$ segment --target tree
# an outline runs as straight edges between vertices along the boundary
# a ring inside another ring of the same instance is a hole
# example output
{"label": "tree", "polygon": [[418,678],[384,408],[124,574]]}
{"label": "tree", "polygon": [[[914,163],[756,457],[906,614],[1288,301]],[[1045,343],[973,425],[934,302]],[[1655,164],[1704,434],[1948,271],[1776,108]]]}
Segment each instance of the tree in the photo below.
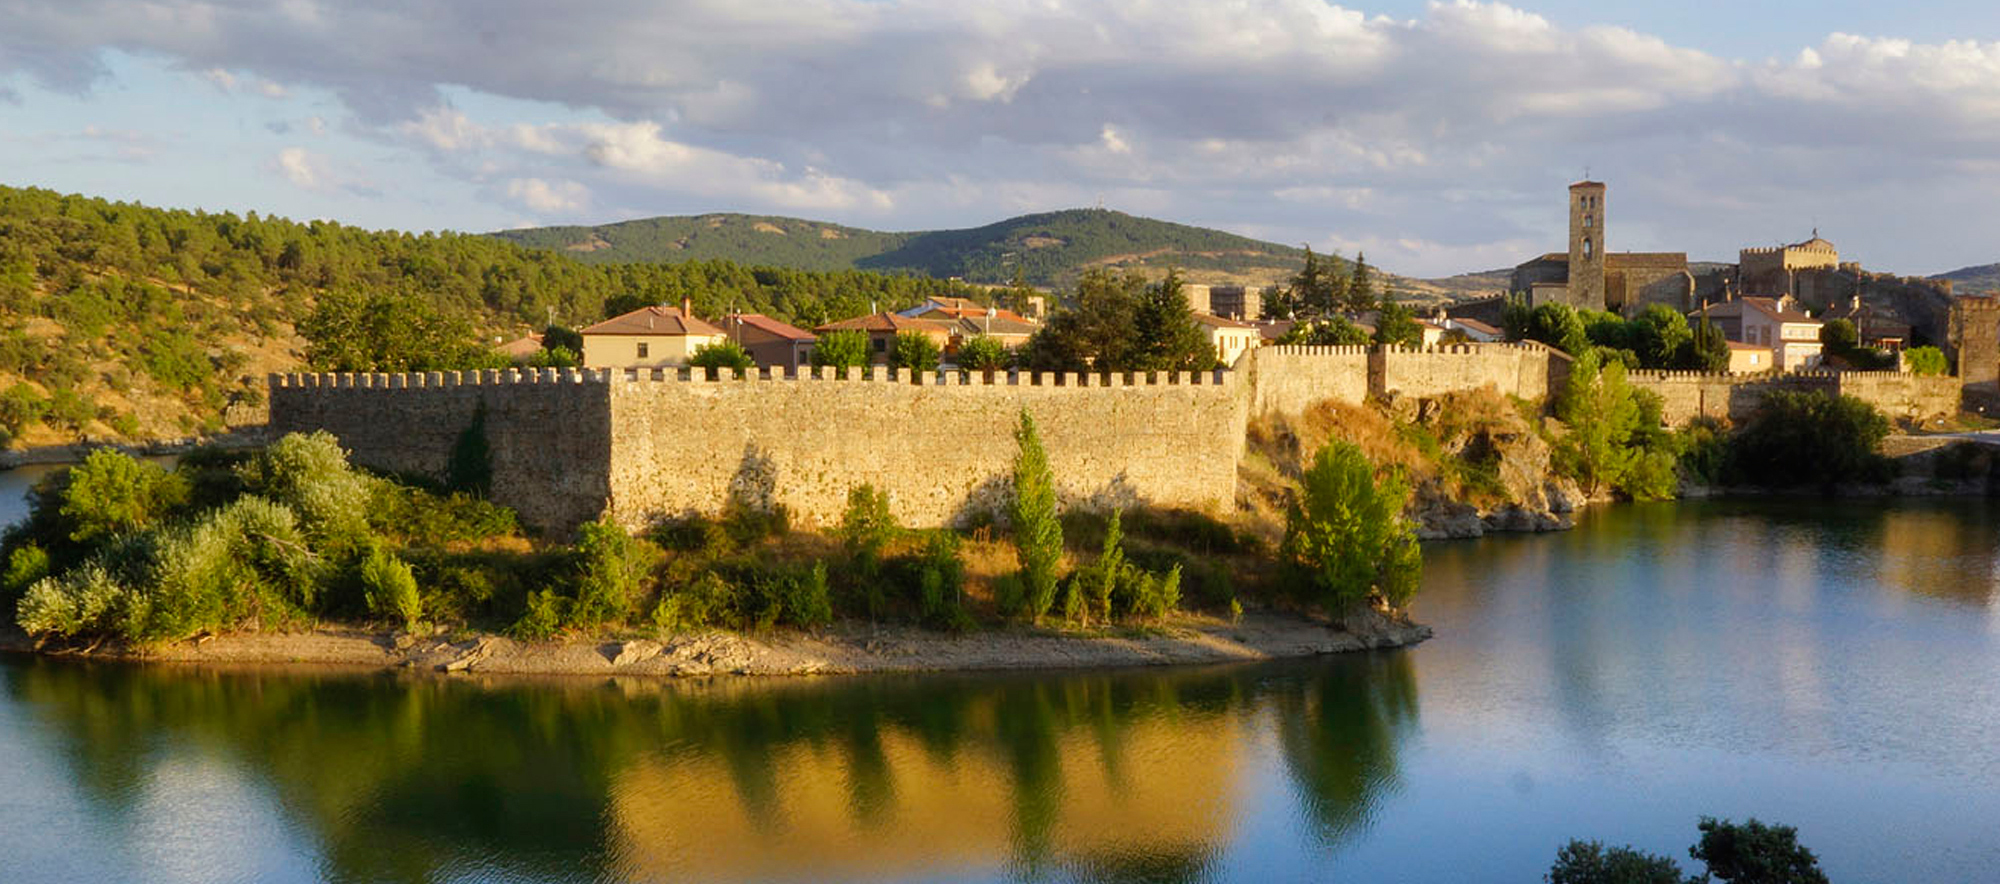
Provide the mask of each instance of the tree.
{"label": "tree", "polygon": [[1575,309],[1566,304],[1548,303],[1532,309],[1525,339],[1536,340],[1575,356],[1579,356],[1592,345],[1582,322]]}
{"label": "tree", "polygon": [[606,518],[581,525],[576,546],[575,602],[569,607],[568,623],[587,629],[622,618],[627,615],[657,552],[642,541],[633,538],[618,524]]}
{"label": "tree", "polygon": [[716,379],[720,371],[727,370],[735,377],[742,377],[745,372],[755,367],[755,361],[748,351],[735,341],[727,339],[699,346],[689,358],[688,363],[690,367],[705,370],[709,379]]}
{"label": "tree", "polygon": [[1060,565],[1063,552],[1062,528],[1057,516],[1057,501],[1053,475],[1034,420],[1024,408],[1015,434],[1018,448],[1013,471],[1013,496],[1010,509],[1013,538],[1022,563],[1019,579],[1025,592],[1024,613],[1038,625],[1053,603],[1060,579]]}
{"label": "tree", "polygon": [[1889,420],[1868,403],[1852,396],[1778,390],[1767,392],[1753,417],[1729,439],[1725,472],[1732,482],[1770,487],[1793,487],[1812,484],[1826,486],[1855,481],[1882,481],[1888,477],[1889,463],[1876,452],[1890,430]]}
{"label": "tree", "polygon": [[1291,278],[1282,298],[1286,316],[1321,317],[1331,315],[1341,307],[1347,282],[1341,277],[1338,259],[1329,257],[1324,261],[1307,245],[1305,249],[1305,259],[1300,271]]}
{"label": "tree", "polygon": [[1601,842],[1572,840],[1559,849],[1556,861],[1544,879],[1549,884],[1693,884],[1698,879],[1684,879],[1678,865],[1669,857],[1645,853],[1627,846],[1606,848]]}
{"label": "tree", "polygon": [[1844,356],[1859,347],[1859,335],[1855,323],[1842,317],[1825,322],[1821,327],[1818,338],[1829,353]]}
{"label": "tree", "polygon": [[1530,305],[1526,294],[1509,296],[1503,304],[1501,322],[1504,338],[1509,341],[1519,341],[1532,339],[1534,310]]}
{"label": "tree", "polygon": [[1670,368],[1683,359],[1683,350],[1691,344],[1693,336],[1686,317],[1672,308],[1662,304],[1650,304],[1631,323],[1632,348],[1638,352],[1642,367],[1658,369]]}
{"label": "tree", "polygon": [[961,343],[956,358],[956,362],[960,369],[967,371],[993,371],[1005,369],[1010,361],[1012,355],[1005,346],[996,339],[986,335],[977,335]]}
{"label": "tree", "polygon": [[542,343],[544,350],[566,349],[573,353],[581,353],[583,349],[583,340],[581,334],[577,331],[563,326],[551,324],[544,329]]}
{"label": "tree", "polygon": [[940,347],[928,334],[920,331],[904,331],[898,333],[889,354],[889,365],[893,368],[904,368],[916,373],[933,373],[939,368],[942,355]]}
{"label": "tree", "polygon": [[1726,338],[1720,328],[1707,319],[1704,311],[1703,316],[1692,325],[1689,343],[1680,367],[1692,370],[1715,373],[1728,371],[1730,361],[1730,352]]}
{"label": "tree", "polygon": [[308,340],[306,354],[309,364],[322,371],[401,372],[501,367],[506,358],[479,344],[467,318],[440,310],[430,299],[411,290],[379,290],[365,295],[350,289],[323,293],[314,311],[298,323],[298,332]]}
{"label": "tree", "polygon": [[1206,370],[1215,366],[1215,354],[1193,316],[1178,270],[1170,268],[1165,279],[1157,285],[1148,287],[1139,297],[1134,311],[1132,351],[1127,364],[1113,368],[1146,371]]}
{"label": "tree", "polygon": [[1380,344],[1406,346],[1420,346],[1423,341],[1423,330],[1407,307],[1398,302],[1386,300],[1382,303],[1378,316],[1374,342]]}
{"label": "tree", "polygon": [[323,430],[308,434],[290,433],[269,446],[255,458],[238,467],[237,473],[247,491],[288,506],[297,514],[301,528],[313,538],[339,548],[355,544],[367,533],[373,479],[351,468],[336,438]]}
{"label": "tree", "polygon": [[1024,367],[1044,371],[1129,371],[1135,347],[1135,327],[1140,297],[1147,285],[1143,277],[1136,274],[1117,276],[1102,268],[1092,268],[1081,277],[1074,294],[1074,306],[1050,317],[1017,355]]}
{"label": "tree", "polygon": [[1582,485],[1588,495],[1610,486],[1639,501],[1672,496],[1677,477],[1675,470],[1677,459],[1672,437],[1660,428],[1660,405],[1656,396],[1629,387],[1623,362],[1604,359],[1602,349],[1591,349],[1575,359],[1555,412],[1570,430],[1555,446],[1555,462]]}
{"label": "tree", "polygon": [[1365,260],[1365,254],[1357,252],[1355,259],[1351,263],[1351,275],[1341,295],[1344,308],[1352,312],[1361,312],[1375,308],[1378,304],[1370,269]]}
{"label": "tree", "polygon": [[1366,345],[1372,340],[1368,333],[1344,317],[1337,315],[1320,320],[1299,320],[1276,342],[1281,345],[1332,346]]}
{"label": "tree", "polygon": [[1379,479],[1360,447],[1337,439],[1322,447],[1301,478],[1298,491],[1290,507],[1280,556],[1293,574],[1293,583],[1332,613],[1343,613],[1377,594],[1390,606],[1406,605],[1419,584],[1422,561],[1413,526],[1402,516],[1410,493],[1400,474],[1393,472]]}
{"label": "tree", "polygon": [[866,366],[869,361],[869,340],[866,333],[858,330],[835,330],[820,336],[815,344],[810,356],[810,361],[813,366],[841,369]]}
{"label": "tree", "polygon": [[1828,884],[1828,877],[1819,869],[1815,855],[1797,842],[1795,827],[1779,825],[1767,826],[1752,817],[1741,825],[1705,816],[1699,821],[1700,840],[1690,850],[1691,857],[1706,863],[1710,875],[1728,884]]}

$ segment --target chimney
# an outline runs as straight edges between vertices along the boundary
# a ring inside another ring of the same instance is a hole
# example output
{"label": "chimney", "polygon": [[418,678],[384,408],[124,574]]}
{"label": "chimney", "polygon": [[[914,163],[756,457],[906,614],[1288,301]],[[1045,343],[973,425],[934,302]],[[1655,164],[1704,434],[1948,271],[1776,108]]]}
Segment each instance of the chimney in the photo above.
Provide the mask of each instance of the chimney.
{"label": "chimney", "polygon": [[681,306],[682,316],[684,320],[692,319],[692,304],[691,295],[684,295]]}

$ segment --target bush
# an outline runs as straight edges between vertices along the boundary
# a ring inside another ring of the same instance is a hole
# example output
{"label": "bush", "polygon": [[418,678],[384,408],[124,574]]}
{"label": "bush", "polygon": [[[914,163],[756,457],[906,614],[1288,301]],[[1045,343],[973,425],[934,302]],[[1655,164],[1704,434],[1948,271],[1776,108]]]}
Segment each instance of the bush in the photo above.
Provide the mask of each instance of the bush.
{"label": "bush", "polygon": [[715,572],[706,572],[689,585],[664,594],[652,613],[652,619],[660,629],[670,631],[691,631],[710,628],[733,617],[739,606],[739,589]]}
{"label": "bush", "polygon": [[1675,493],[1677,453],[1673,437],[1662,430],[1659,398],[1649,391],[1635,390],[1627,382],[1624,364],[1604,359],[1601,351],[1586,352],[1574,361],[1556,414],[1570,429],[1555,445],[1554,460],[1560,469],[1580,482],[1587,495],[1609,486],[1638,501],[1670,497]]}
{"label": "bush", "polygon": [[370,551],[361,568],[361,577],[369,610],[379,617],[392,617],[400,621],[406,629],[414,629],[421,620],[422,609],[415,578],[410,566],[385,549],[377,547]]}
{"label": "bush", "polygon": [[0,610],[5,610],[9,601],[17,599],[34,583],[49,575],[52,570],[51,560],[47,552],[33,543],[24,543],[9,550],[6,561],[4,571],[0,571]]}
{"label": "bush", "polygon": [[368,532],[368,511],[372,497],[371,478],[351,468],[336,438],[323,430],[307,434],[287,434],[239,469],[238,474],[247,491],[287,505],[298,515],[302,528],[316,541],[338,548],[357,546]]}
{"label": "bush", "polygon": [[1328,611],[1337,614],[1363,603],[1376,593],[1390,606],[1404,606],[1414,595],[1421,576],[1421,553],[1413,528],[1402,515],[1410,493],[1400,475],[1392,474],[1378,481],[1370,463],[1357,445],[1335,440],[1323,447],[1301,478],[1299,491],[1289,510],[1281,557],[1293,574],[1294,585],[1306,591]]}
{"label": "bush", "polygon": [[889,355],[889,365],[893,368],[902,368],[918,373],[934,373],[940,365],[942,354],[938,344],[926,333],[915,331],[904,331],[897,334]]}
{"label": "bush", "polygon": [[568,625],[588,629],[625,618],[654,560],[651,549],[641,541],[635,540],[620,526],[607,519],[581,525],[575,547],[578,569],[574,579],[574,601],[564,622]]}
{"label": "bush", "polygon": [[1013,496],[1010,507],[1013,537],[1023,565],[1021,574],[1024,607],[1017,611],[1038,624],[1054,602],[1060,576],[1059,569],[1063,552],[1062,529],[1058,516],[1053,476],[1033,418],[1023,409],[1016,433],[1018,450],[1013,472]]}
{"label": "bush", "polygon": [[544,589],[528,593],[523,614],[508,630],[512,635],[523,640],[545,640],[553,637],[560,628],[565,618],[568,601],[552,590]]}
{"label": "bush", "polygon": [[1864,401],[1851,396],[1835,396],[1822,392],[1775,391],[1767,393],[1754,417],[1729,440],[1726,473],[1732,483],[1771,487],[1824,486],[1856,481],[1879,482],[1888,480],[1892,465],[1876,452],[1889,431],[1889,420]]}
{"label": "bush", "polygon": [[70,540],[86,542],[122,532],[138,530],[165,518],[188,499],[188,487],[186,481],[156,465],[110,449],[96,449],[82,463],[68,470],[60,514],[68,527]]}
{"label": "bush", "polygon": [[820,336],[814,346],[810,359],[812,366],[842,369],[849,367],[863,367],[869,363],[869,339],[866,333],[858,330],[835,330]]}
{"label": "bush", "polygon": [[1914,374],[1922,376],[1933,376],[1947,374],[1949,367],[1946,358],[1939,348],[1932,346],[1922,346],[1906,350],[1903,357],[1905,367]]}
{"label": "bush", "polygon": [[71,637],[86,633],[103,631],[129,600],[130,594],[105,567],[92,562],[62,577],[45,577],[32,584],[18,603],[17,623],[28,633],[39,636]]}
{"label": "bush", "polygon": [[41,422],[47,412],[47,403],[25,382],[17,382],[0,393],[0,426],[9,436],[20,436],[30,427]]}
{"label": "bush", "polygon": [[705,369],[710,379],[715,379],[721,370],[730,370],[733,377],[743,377],[746,371],[755,367],[754,358],[739,344],[729,339],[699,346],[687,361],[691,368]]}

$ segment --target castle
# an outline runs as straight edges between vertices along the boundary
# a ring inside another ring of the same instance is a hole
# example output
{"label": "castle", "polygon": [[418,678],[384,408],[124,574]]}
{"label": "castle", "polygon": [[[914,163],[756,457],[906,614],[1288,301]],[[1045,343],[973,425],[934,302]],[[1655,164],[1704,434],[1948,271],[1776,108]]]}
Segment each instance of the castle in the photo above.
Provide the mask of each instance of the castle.
{"label": "castle", "polygon": [[1547,254],[1516,266],[1509,290],[1528,299],[1530,304],[1561,303],[1582,309],[1636,312],[1651,303],[1665,304],[1685,313],[1697,305],[1697,282],[1684,252],[1636,253],[1607,251],[1607,185],[1587,180],[1569,186],[1569,252]]}
{"label": "castle", "polygon": [[[271,376],[269,433],[331,431],[359,465],[398,473],[445,476],[457,451],[485,449],[494,500],[515,509],[525,524],[560,533],[602,516],[637,529],[663,518],[717,514],[730,504],[784,509],[802,526],[837,523],[851,489],[865,483],[887,494],[899,520],[913,526],[965,525],[1000,513],[1010,493],[1017,415],[1034,416],[1065,506],[1100,511],[1142,504],[1224,512],[1233,505],[1248,423],[1266,414],[1297,413],[1327,399],[1355,404],[1395,397],[1423,398],[1483,387],[1523,399],[1544,400],[1568,378],[1569,356],[1535,343],[1394,347],[1263,347],[1250,351],[1234,370],[1151,374],[906,374],[896,370],[848,369],[840,376],[757,371],[745,379],[710,380],[675,369],[563,369],[371,374],[296,374]],[[1895,417],[1925,418],[1958,412],[1959,379],[1883,371],[1739,376],[1634,371],[1633,384],[1660,393],[1673,425],[1699,414],[1742,420],[1769,389],[1814,389],[1859,395]]]}

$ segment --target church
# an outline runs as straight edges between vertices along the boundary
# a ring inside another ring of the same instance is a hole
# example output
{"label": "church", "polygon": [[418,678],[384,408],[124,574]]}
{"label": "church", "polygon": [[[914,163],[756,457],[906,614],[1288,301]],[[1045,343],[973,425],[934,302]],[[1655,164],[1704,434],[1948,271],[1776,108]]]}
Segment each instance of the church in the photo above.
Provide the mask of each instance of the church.
{"label": "church", "polygon": [[1579,309],[1609,310],[1631,315],[1656,302],[1684,313],[1697,307],[1696,280],[1684,252],[1609,252],[1607,248],[1606,184],[1585,180],[1569,186],[1569,252],[1549,253],[1516,266],[1511,277],[1510,293],[1526,297],[1531,306],[1560,302]]}

